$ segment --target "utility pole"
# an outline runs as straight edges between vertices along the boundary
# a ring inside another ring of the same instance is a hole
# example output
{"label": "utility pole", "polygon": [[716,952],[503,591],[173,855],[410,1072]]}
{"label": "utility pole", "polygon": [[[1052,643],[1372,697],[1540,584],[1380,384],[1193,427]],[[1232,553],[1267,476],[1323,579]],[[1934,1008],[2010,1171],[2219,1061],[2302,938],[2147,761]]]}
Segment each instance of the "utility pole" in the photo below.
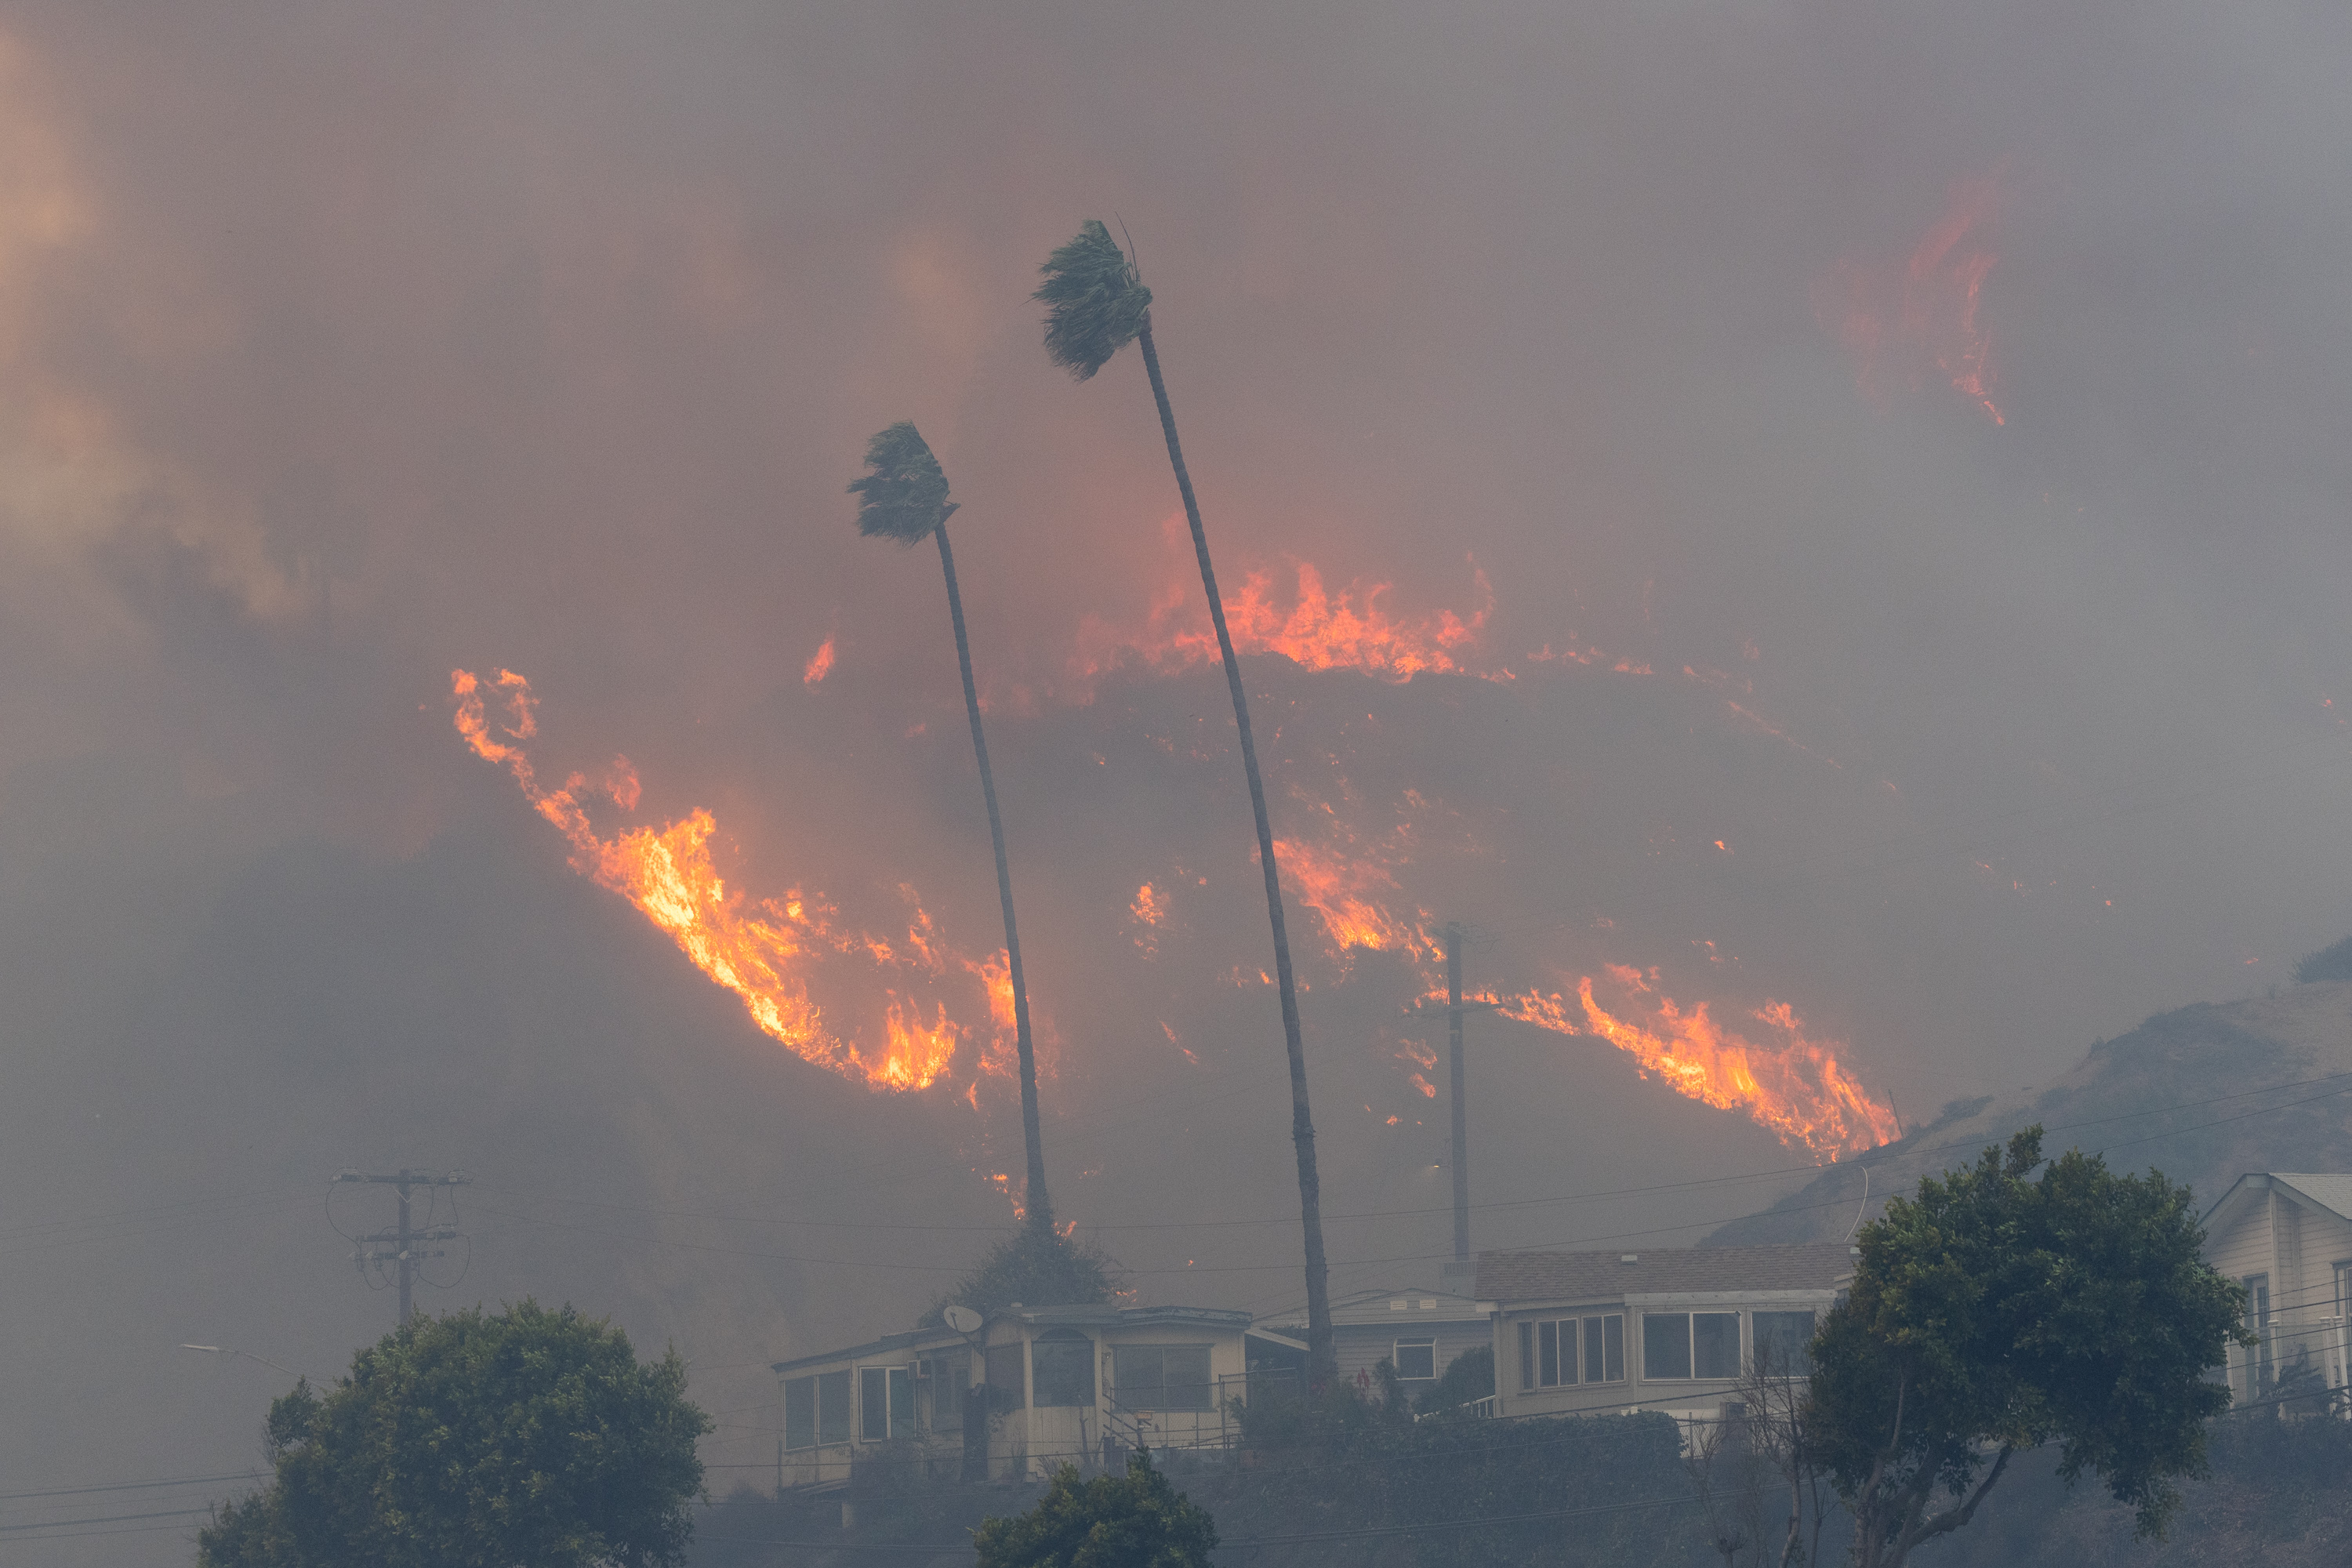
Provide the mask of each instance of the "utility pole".
{"label": "utility pole", "polygon": [[447,1256],[445,1251],[425,1245],[460,1239],[460,1233],[452,1226],[420,1230],[412,1223],[411,1191],[421,1188],[430,1191],[470,1184],[471,1178],[461,1172],[428,1172],[404,1168],[394,1173],[367,1173],[347,1169],[333,1178],[336,1182],[395,1187],[398,1204],[396,1226],[355,1239],[354,1262],[364,1276],[372,1265],[381,1270],[388,1266],[396,1278],[398,1297],[398,1323],[405,1325],[413,1312],[413,1287],[424,1260]]}
{"label": "utility pole", "polygon": [[1459,922],[1449,922],[1444,931],[1446,949],[1451,1110],[1452,1172],[1454,1212],[1454,1257],[1456,1273],[1470,1269],[1469,1186],[1462,985],[1464,931]]}

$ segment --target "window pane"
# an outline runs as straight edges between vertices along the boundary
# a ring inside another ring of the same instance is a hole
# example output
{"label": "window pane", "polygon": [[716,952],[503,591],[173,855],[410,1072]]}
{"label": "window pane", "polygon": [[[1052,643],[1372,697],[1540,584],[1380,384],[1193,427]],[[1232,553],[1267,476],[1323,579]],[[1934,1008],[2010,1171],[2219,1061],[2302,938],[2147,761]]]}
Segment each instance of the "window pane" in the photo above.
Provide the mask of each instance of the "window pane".
{"label": "window pane", "polygon": [[888,1384],[887,1389],[889,1433],[906,1436],[914,1431],[914,1397],[911,1368],[901,1366],[887,1369]]}
{"label": "window pane", "polygon": [[850,1441],[852,1427],[852,1374],[848,1369],[817,1375],[817,1439],[819,1446],[845,1443]]}
{"label": "window pane", "polygon": [[1607,1372],[1601,1317],[1595,1316],[1582,1319],[1583,1363],[1586,1382],[1601,1382],[1614,1380]]}
{"label": "window pane", "polygon": [[1131,1411],[1155,1411],[1166,1407],[1166,1393],[1161,1346],[1115,1346],[1112,1351],[1115,1402],[1120,1408]]}
{"label": "window pane", "polygon": [[862,1441],[872,1442],[882,1441],[887,1437],[887,1398],[886,1368],[859,1368],[859,1435]]}
{"label": "window pane", "polygon": [[1810,1344],[1815,1330],[1815,1314],[1810,1310],[1799,1311],[1759,1311],[1752,1315],[1752,1336],[1754,1352],[1759,1366],[1772,1375],[1809,1376],[1811,1373]]}
{"label": "window pane", "polygon": [[1733,1379],[1739,1374],[1739,1318],[1738,1312],[1696,1313],[1693,1319],[1694,1374],[1702,1379]]}
{"label": "window pane", "polygon": [[1163,1352],[1164,1377],[1167,1390],[1165,1409],[1205,1412],[1214,1405],[1210,1346],[1183,1346],[1167,1348]]}
{"label": "window pane", "polygon": [[1601,1320],[1605,1331],[1605,1362],[1606,1382],[1624,1382],[1626,1375],[1624,1337],[1624,1320],[1622,1314],[1610,1314]]}
{"label": "window pane", "polygon": [[1556,1386],[1559,1383],[1557,1339],[1558,1323],[1546,1321],[1538,1326],[1539,1346],[1540,1383],[1545,1387]]}
{"label": "window pane", "polygon": [[1692,1373],[1690,1350],[1690,1315],[1685,1313],[1644,1313],[1642,1320],[1643,1344],[1643,1375],[1646,1380],[1688,1379]]}
{"label": "window pane", "polygon": [[787,1449],[802,1449],[814,1447],[816,1440],[816,1381],[813,1375],[786,1381],[784,1387],[784,1421]]}
{"label": "window pane", "polygon": [[985,1381],[990,1390],[992,1407],[998,1410],[1013,1410],[1025,1407],[1024,1348],[1020,1342],[988,1347],[985,1359]]}
{"label": "window pane", "polygon": [[969,1363],[965,1357],[934,1358],[930,1363],[931,1424],[935,1430],[945,1431],[960,1430],[962,1419],[962,1397],[969,1380]]}
{"label": "window pane", "polygon": [[1434,1361],[1434,1342],[1431,1339],[1400,1340],[1394,1342],[1393,1360],[1399,1377],[1407,1380],[1433,1380],[1436,1374]]}
{"label": "window pane", "polygon": [[1532,1390],[1536,1385],[1535,1381],[1537,1371],[1534,1348],[1534,1323],[1522,1320],[1517,1325],[1519,1386],[1522,1391]]}
{"label": "window pane", "polygon": [[1041,1335],[1031,1346],[1031,1367],[1034,1401],[1038,1407],[1082,1406],[1094,1405],[1094,1347],[1092,1342],[1072,1331],[1067,1338]]}

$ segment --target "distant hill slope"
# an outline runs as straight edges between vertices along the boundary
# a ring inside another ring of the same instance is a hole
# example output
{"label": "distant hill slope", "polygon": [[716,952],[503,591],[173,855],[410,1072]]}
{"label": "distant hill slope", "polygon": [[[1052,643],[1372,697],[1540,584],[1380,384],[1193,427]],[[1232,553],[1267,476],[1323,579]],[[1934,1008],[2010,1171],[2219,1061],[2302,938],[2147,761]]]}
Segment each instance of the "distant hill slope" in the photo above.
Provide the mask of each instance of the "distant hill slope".
{"label": "distant hill slope", "polygon": [[2273,998],[2195,1005],[2154,1016],[2124,1036],[2095,1045],[2063,1078],[2047,1087],[1948,1106],[1936,1121],[1857,1160],[1840,1164],[1759,1214],[1732,1222],[1708,1237],[1710,1246],[1836,1239],[1849,1233],[1862,1209],[1866,1172],[1869,1212],[1878,1214],[1886,1195],[1908,1191],[1918,1177],[1972,1161],[1981,1149],[2037,1121],[2047,1130],[2046,1148],[2105,1152],[2111,1165],[2126,1170],[2157,1169],[2194,1187],[2200,1207],[2212,1204],[2242,1173],[2258,1170],[2352,1171],[2352,978],[2298,984]]}

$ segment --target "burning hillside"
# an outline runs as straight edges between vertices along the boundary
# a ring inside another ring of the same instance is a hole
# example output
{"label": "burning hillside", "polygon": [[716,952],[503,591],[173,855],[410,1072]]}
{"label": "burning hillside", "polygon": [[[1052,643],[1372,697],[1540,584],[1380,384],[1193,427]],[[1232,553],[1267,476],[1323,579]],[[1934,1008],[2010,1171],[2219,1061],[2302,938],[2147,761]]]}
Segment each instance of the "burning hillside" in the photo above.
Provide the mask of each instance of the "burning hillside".
{"label": "burning hillside", "polygon": [[[507,767],[533,807],[572,844],[573,868],[627,899],[714,982],[737,994],[757,1026],[803,1058],[880,1089],[925,1089],[956,1067],[961,1053],[967,1071],[1003,1070],[1002,1036],[1012,1026],[1007,964],[1001,950],[976,960],[946,946],[911,886],[904,889],[909,908],[906,934],[898,942],[843,927],[823,898],[792,888],[779,898],[752,900],[726,882],[712,858],[713,815],[701,807],[662,827],[638,826],[603,837],[591,822],[588,805],[600,795],[624,813],[636,810],[641,795],[637,773],[624,756],[594,781],[576,773],[553,791],[541,787],[524,744],[537,733],[532,695],[527,679],[501,668],[492,681],[508,710],[495,734],[479,678],[465,670],[452,672],[456,729],[478,756]],[[880,1015],[863,1030],[837,1023],[812,995],[812,980],[827,966],[847,966]],[[981,986],[988,1026],[961,1023],[929,989],[956,986],[959,976]]]}

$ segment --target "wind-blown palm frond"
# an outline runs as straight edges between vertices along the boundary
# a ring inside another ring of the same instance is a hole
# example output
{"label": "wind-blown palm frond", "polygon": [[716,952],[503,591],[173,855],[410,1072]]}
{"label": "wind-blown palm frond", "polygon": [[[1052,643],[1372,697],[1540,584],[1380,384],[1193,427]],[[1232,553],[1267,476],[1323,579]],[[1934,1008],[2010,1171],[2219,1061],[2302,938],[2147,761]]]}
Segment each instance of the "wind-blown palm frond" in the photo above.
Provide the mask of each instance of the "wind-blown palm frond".
{"label": "wind-blown palm frond", "polygon": [[949,485],[939,461],[912,422],[899,421],[872,437],[865,459],[869,474],[847,485],[848,492],[861,496],[856,523],[862,536],[886,538],[910,547],[930,537],[959,506],[948,500]]}
{"label": "wind-blown palm frond", "polygon": [[1088,219],[1073,240],[1055,250],[1041,269],[1047,281],[1031,297],[1048,307],[1044,343],[1051,360],[1084,382],[1139,334],[1151,301],[1150,290],[1140,283],[1138,272],[1099,220]]}

